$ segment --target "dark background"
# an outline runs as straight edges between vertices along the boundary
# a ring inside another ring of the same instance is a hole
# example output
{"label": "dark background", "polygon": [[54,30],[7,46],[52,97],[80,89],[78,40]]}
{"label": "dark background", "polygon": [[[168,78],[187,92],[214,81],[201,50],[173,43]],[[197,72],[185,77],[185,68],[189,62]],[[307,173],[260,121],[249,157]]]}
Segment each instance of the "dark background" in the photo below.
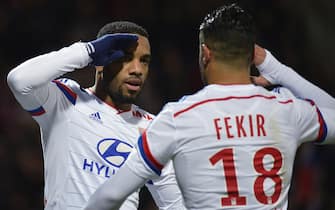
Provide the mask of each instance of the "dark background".
{"label": "dark background", "polygon": [[[32,119],[19,105],[9,91],[6,82],[6,75],[14,67],[27,59],[49,51],[56,50],[80,40],[87,41],[94,39],[98,30],[106,23],[117,20],[130,20],[142,25],[149,31],[153,58],[149,78],[138,104],[155,115],[167,101],[178,100],[181,96],[193,93],[201,88],[200,76],[198,69],[198,26],[206,13],[228,1],[218,0],[197,1],[193,0],[143,0],[139,1],[123,0],[118,1],[110,0],[93,1],[85,0],[0,0],[0,92],[2,100],[0,104],[0,209],[5,210],[34,210],[43,208],[43,165],[38,126]],[[268,49],[282,62],[292,67],[303,76],[331,94],[335,96],[334,74],[335,54],[333,50],[335,38],[335,2],[328,0],[251,0],[242,2],[255,17],[258,28],[258,43]],[[335,146],[318,146],[311,144],[305,144],[298,150],[290,194],[289,210],[318,210],[335,210]],[[85,88],[93,84],[94,69],[85,69],[66,76],[76,78]],[[143,201],[140,208],[150,210],[155,208],[146,190],[141,193]]]}

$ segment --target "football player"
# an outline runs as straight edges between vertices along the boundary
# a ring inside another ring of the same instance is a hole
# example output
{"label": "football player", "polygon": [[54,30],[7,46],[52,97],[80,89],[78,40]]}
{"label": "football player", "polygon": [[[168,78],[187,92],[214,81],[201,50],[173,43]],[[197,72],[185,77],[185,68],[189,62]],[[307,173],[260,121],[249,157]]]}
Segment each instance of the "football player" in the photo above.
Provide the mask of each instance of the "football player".
{"label": "football player", "polygon": [[[13,69],[8,76],[8,84],[17,100],[32,116],[36,120],[40,127],[44,161],[45,189],[45,210],[69,210],[82,209],[90,196],[104,181],[114,178],[118,171],[123,166],[143,129],[151,122],[154,116],[134,104],[136,98],[140,92],[148,74],[151,54],[148,33],[144,28],[134,23],[125,21],[108,23],[99,31],[97,39],[88,43],[78,42],[54,52],[47,53],[28,60]],[[184,209],[181,193],[178,188],[171,163],[165,169],[161,177],[146,184],[160,209]],[[96,66],[95,86],[88,88],[83,88],[75,81],[65,78],[56,79],[68,72],[83,68],[89,65]],[[138,208],[139,196],[138,189],[134,193],[128,196],[120,209],[125,210],[134,210]]]}
{"label": "football player", "polygon": [[[199,59],[201,74],[205,85],[203,89],[174,103],[168,103],[153,121],[139,139],[136,149],[114,179],[106,181],[91,197],[85,210],[98,210],[117,209],[125,197],[139,187],[148,179],[161,174],[163,166],[172,158],[178,183],[181,189],[187,209],[234,209],[283,210],[287,209],[289,192],[294,160],[297,149],[302,143],[314,141],[319,144],[335,143],[335,99],[317,87],[313,85],[279,62],[269,53],[257,46],[256,55],[254,57],[255,39],[255,30],[253,18],[244,10],[236,4],[230,4],[219,8],[207,15],[200,27],[199,40]],[[257,82],[280,83],[288,88],[279,88],[269,91],[261,86],[257,86],[252,83],[249,74],[254,59],[264,77],[256,79]],[[130,180],[126,186],[122,185],[125,180]],[[300,99],[308,96],[310,100]]]}

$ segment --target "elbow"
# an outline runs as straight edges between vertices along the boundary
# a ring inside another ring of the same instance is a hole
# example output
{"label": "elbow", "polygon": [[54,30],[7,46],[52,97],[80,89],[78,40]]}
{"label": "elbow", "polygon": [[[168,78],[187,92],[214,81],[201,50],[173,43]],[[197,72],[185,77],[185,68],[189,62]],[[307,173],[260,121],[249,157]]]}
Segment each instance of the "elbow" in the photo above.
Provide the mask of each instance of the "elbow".
{"label": "elbow", "polygon": [[24,79],[22,75],[18,73],[14,68],[13,70],[8,73],[7,78],[7,83],[12,92],[19,93],[23,94],[31,89],[29,86],[24,83]]}

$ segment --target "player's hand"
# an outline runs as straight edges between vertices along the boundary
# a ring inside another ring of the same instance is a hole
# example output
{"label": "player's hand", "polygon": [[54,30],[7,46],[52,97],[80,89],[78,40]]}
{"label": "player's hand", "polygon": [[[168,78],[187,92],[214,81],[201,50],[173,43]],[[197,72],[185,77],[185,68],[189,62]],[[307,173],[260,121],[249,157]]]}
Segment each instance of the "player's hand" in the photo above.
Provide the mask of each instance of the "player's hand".
{"label": "player's hand", "polygon": [[97,39],[87,43],[86,47],[90,57],[93,59],[92,63],[96,66],[104,66],[112,62],[121,58],[125,55],[125,51],[126,51],[133,47],[137,45],[138,36],[134,34],[107,34]]}
{"label": "player's hand", "polygon": [[266,53],[265,49],[256,44],[255,43],[254,52],[254,64],[257,66],[263,63],[265,59],[266,55]]}
{"label": "player's hand", "polygon": [[272,84],[266,79],[262,76],[261,75],[259,76],[250,76],[251,80],[253,83],[253,84],[264,87],[268,87],[274,85]]}
{"label": "player's hand", "polygon": [[[266,55],[266,53],[265,49],[256,44],[255,43],[254,52],[254,61],[253,61],[256,66],[257,66],[263,63],[265,59]],[[251,81],[256,85],[266,87],[273,85],[266,79],[261,75],[258,76],[251,76]]]}

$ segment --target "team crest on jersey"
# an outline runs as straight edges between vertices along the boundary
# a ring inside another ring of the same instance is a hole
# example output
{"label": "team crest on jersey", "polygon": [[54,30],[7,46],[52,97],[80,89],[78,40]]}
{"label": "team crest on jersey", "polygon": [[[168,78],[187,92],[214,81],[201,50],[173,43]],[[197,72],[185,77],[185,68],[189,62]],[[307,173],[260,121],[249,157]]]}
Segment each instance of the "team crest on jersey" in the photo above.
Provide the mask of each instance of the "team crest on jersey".
{"label": "team crest on jersey", "polygon": [[130,153],[133,147],[133,146],[127,143],[120,140],[111,138],[107,138],[102,140],[98,142],[97,147],[98,152],[101,157],[110,164],[114,166],[119,168],[124,164]]}

